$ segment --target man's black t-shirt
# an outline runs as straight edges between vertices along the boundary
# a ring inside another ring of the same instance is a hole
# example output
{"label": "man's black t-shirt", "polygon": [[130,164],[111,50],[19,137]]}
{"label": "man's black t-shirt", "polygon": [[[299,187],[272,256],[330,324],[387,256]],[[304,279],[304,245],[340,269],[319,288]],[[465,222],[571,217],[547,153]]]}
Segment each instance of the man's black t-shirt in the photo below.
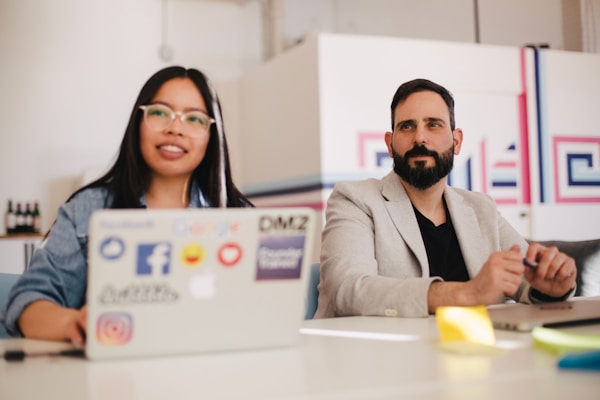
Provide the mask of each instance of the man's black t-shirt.
{"label": "man's black t-shirt", "polygon": [[446,214],[446,222],[436,227],[431,221],[424,216],[414,207],[415,212],[427,253],[430,271],[430,276],[438,276],[442,278],[446,281],[468,281],[469,277],[448,210],[444,203]]}

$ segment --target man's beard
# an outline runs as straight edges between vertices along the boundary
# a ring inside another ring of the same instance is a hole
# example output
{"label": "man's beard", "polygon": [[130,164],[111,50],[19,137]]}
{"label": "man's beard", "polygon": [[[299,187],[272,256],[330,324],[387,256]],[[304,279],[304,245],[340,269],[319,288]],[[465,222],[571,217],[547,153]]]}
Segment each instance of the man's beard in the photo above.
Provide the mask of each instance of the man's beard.
{"label": "man's beard", "polygon": [[[392,151],[394,163],[394,171],[404,180],[412,186],[420,190],[425,190],[432,186],[448,175],[452,169],[454,156],[454,145],[440,155],[437,152],[428,150],[425,146],[416,145],[402,156],[396,152],[392,145]],[[418,155],[430,156],[434,158],[435,165],[430,167],[425,167],[426,161],[419,161],[415,162],[415,167],[409,166],[409,157]]]}

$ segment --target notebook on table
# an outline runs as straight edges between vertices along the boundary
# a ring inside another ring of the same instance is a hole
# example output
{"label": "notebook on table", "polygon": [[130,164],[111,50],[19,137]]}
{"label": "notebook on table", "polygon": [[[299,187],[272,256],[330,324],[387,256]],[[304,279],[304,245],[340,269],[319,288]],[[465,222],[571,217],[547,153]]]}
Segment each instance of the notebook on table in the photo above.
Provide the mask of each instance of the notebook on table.
{"label": "notebook on table", "polygon": [[528,332],[539,326],[542,327],[556,327],[569,325],[600,322],[600,297],[578,297],[567,301],[554,303],[538,304],[507,304],[488,306],[488,313],[493,324],[494,328],[501,329]]}
{"label": "notebook on table", "polygon": [[300,337],[299,330],[303,320],[311,253],[315,232],[316,214],[309,208],[237,208],[231,209],[141,210],[99,210],[91,216],[88,248],[87,335],[85,353],[89,359],[123,358],[287,346],[295,345]]}

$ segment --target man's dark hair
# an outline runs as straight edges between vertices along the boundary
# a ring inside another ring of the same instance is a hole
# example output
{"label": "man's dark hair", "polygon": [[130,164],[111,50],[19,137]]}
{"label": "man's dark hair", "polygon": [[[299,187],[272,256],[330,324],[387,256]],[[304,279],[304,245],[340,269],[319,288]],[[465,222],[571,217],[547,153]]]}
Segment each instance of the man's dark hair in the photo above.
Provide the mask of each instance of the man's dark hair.
{"label": "man's dark hair", "polygon": [[391,117],[392,131],[394,130],[395,118],[395,110],[398,104],[408,98],[413,93],[425,91],[431,91],[440,95],[448,107],[451,130],[454,131],[455,127],[454,106],[454,100],[452,94],[444,87],[426,79],[415,79],[404,83],[400,86],[398,88],[394,95],[391,105]]}

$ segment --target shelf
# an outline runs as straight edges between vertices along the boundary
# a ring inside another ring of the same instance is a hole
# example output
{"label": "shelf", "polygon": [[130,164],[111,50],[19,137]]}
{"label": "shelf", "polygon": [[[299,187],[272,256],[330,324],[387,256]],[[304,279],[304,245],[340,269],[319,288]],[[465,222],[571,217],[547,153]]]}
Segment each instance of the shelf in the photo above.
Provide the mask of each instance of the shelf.
{"label": "shelf", "polygon": [[0,239],[38,239],[43,238],[44,235],[39,233],[20,233],[18,234],[0,235]]}

